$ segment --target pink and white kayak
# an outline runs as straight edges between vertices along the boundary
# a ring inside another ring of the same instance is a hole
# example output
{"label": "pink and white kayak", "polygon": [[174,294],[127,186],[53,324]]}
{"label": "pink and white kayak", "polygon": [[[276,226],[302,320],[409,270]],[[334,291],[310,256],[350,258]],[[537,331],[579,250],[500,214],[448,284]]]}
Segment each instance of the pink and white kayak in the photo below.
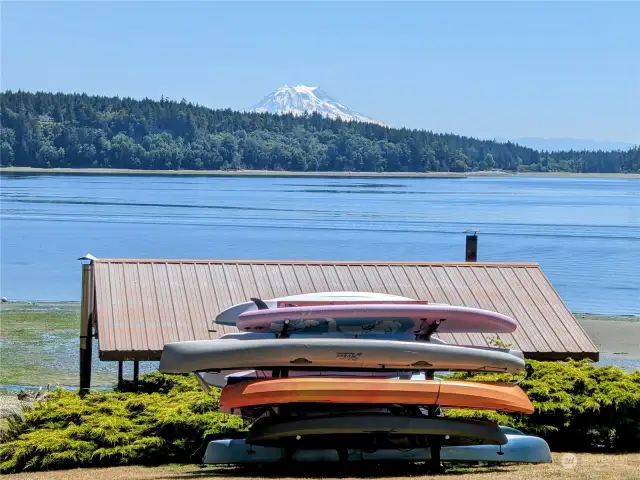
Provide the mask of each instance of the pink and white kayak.
{"label": "pink and white kayak", "polygon": [[422,334],[429,333],[437,329],[437,333],[512,333],[517,327],[517,322],[511,317],[492,311],[469,307],[435,304],[372,304],[363,305],[333,305],[293,307],[247,311],[239,315],[236,324],[238,330],[251,332],[313,334],[332,333],[337,332],[350,335],[365,334],[398,334],[405,333]]}

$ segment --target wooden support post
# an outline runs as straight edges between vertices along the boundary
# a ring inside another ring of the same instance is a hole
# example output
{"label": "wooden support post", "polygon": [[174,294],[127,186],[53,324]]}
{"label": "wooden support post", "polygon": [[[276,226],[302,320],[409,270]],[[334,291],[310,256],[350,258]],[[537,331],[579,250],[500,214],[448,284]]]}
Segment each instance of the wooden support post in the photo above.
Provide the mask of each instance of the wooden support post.
{"label": "wooden support post", "polygon": [[133,377],[134,385],[137,389],[138,385],[139,369],[139,360],[138,362],[137,360],[133,362]]}
{"label": "wooden support post", "polygon": [[431,455],[429,469],[430,474],[437,474],[444,473],[444,469],[441,462],[441,445],[432,445],[430,449]]}
{"label": "wooden support post", "polygon": [[81,395],[85,393],[90,389],[91,381],[92,353],[94,298],[95,293],[94,288],[93,263],[82,264],[82,281],[81,304],[80,346],[80,356],[79,360],[80,370],[79,375],[80,391]]}
{"label": "wooden support post", "polygon": [[[441,448],[440,437],[433,435],[435,436],[429,436],[428,439],[430,447],[430,459],[427,463],[427,469],[429,474],[438,474],[444,472],[441,462]],[[433,418],[437,417],[437,406],[432,406],[427,408],[428,416],[429,417]]]}
{"label": "wooden support post", "polygon": [[123,361],[121,360],[119,361],[118,362],[118,380],[117,382],[118,388],[121,388],[123,384]]}
{"label": "wooden support post", "polygon": [[[427,463],[427,469],[430,474],[435,474],[442,473],[444,470],[441,464],[441,447],[440,438],[437,436],[427,436],[430,447],[430,459]],[[427,408],[427,417],[434,418],[438,417],[439,406],[434,405]],[[425,370],[425,380],[434,380],[435,374],[435,370]]]}

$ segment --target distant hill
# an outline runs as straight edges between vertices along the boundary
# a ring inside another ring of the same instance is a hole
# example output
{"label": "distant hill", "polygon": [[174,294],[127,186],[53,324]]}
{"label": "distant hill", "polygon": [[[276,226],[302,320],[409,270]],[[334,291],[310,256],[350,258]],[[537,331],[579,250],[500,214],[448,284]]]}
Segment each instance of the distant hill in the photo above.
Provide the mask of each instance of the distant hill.
{"label": "distant hill", "polygon": [[0,161],[3,166],[90,168],[179,169],[209,170],[236,169],[319,171],[422,172],[426,171],[457,172],[497,169],[515,171],[630,172],[640,172],[640,147],[624,152],[564,152],[542,153],[519,145],[420,130],[394,129],[372,123],[331,120],[317,113],[302,115],[240,112],[229,110],[214,110],[184,101],[155,100],[38,92],[0,92],[1,119],[0,142]]}
{"label": "distant hill", "polygon": [[258,113],[291,114],[298,116],[306,114],[317,113],[331,119],[339,118],[344,121],[358,121],[385,125],[381,123],[352,110],[330,96],[318,87],[301,85],[293,86],[284,85],[268,95],[259,103],[251,107],[249,111]]}
{"label": "distant hill", "polygon": [[[569,138],[554,138],[532,137],[521,137],[510,140],[516,143],[540,151],[547,151],[551,152],[575,150],[607,151],[622,150],[626,151],[634,147],[634,144],[626,142],[620,142],[604,140],[581,139]],[[503,142],[509,140],[499,137],[494,140]]]}

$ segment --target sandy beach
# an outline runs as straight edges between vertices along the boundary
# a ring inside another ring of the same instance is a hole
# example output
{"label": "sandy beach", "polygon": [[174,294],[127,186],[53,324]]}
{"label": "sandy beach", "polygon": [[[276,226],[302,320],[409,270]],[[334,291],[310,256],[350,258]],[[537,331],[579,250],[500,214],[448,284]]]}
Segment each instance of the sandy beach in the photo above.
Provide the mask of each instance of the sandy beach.
{"label": "sandy beach", "polygon": [[155,170],[90,168],[86,169],[62,168],[56,168],[4,167],[0,169],[0,174],[5,173],[40,174],[74,174],[97,175],[156,175],[213,176],[220,176],[231,177],[235,176],[248,177],[330,177],[353,178],[463,178],[473,176],[489,176],[494,177],[513,176],[513,172],[470,172],[466,173],[448,172],[385,172],[381,173],[373,172],[305,172],[257,170]]}
{"label": "sandy beach", "polygon": [[385,172],[381,173],[371,172],[302,172],[259,170],[236,170],[232,171],[212,170],[155,170],[121,169],[86,168],[87,169],[61,168],[0,167],[0,174],[57,174],[90,175],[156,175],[213,176],[236,177],[308,177],[331,178],[456,178],[483,177],[512,177],[523,176],[556,177],[605,178],[627,178],[640,179],[640,173],[609,173],[533,172],[486,171],[472,172]]}
{"label": "sandy beach", "polygon": [[622,358],[636,358],[640,362],[640,322],[640,316],[614,316],[583,314],[574,314],[589,336],[599,349],[601,358],[615,356]]}

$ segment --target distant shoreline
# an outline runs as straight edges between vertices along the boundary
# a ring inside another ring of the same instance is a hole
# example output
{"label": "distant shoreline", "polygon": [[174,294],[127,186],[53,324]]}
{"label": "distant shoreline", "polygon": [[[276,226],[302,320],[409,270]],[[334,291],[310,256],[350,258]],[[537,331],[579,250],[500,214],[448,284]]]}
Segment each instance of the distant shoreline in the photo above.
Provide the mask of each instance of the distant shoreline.
{"label": "distant shoreline", "polygon": [[233,171],[211,170],[143,170],[139,169],[67,168],[0,167],[0,174],[10,174],[89,175],[131,175],[154,176],[195,176],[228,177],[307,177],[330,178],[446,178],[495,177],[567,177],[590,178],[613,178],[640,179],[640,173],[583,173],[561,172],[522,172],[518,173],[503,171],[455,172],[384,172],[380,173],[372,172],[306,172],[255,170],[237,170]]}

